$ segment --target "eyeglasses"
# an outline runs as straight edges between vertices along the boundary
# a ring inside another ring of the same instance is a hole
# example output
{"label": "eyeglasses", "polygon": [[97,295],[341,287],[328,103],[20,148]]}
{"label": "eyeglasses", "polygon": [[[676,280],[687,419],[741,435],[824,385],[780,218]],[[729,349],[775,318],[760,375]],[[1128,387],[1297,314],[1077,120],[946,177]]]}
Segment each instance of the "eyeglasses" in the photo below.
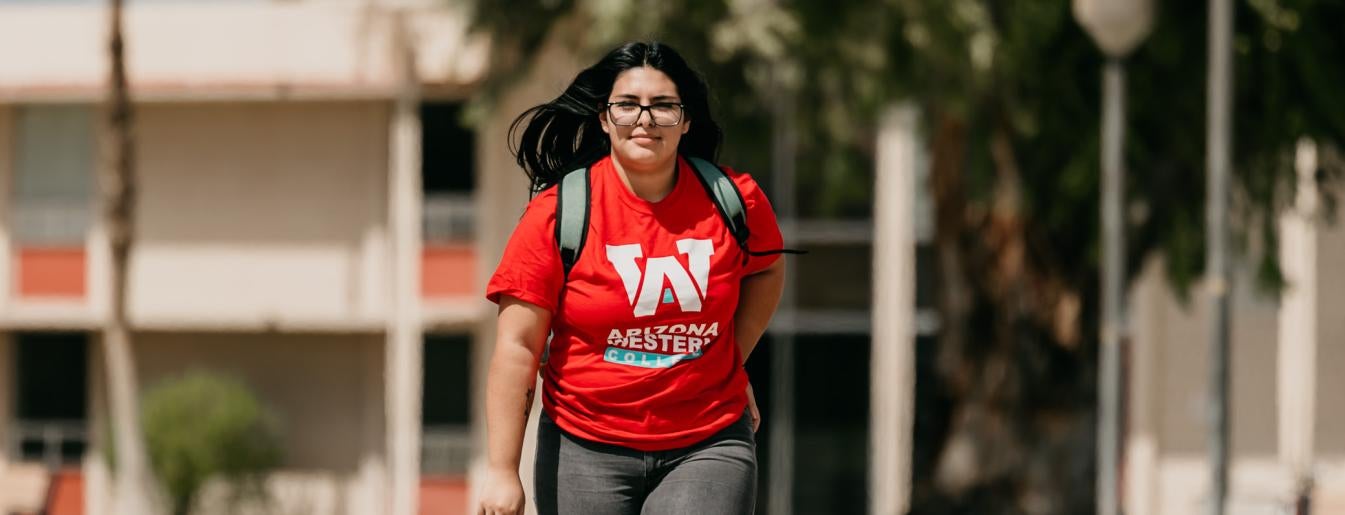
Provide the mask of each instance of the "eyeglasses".
{"label": "eyeglasses", "polygon": [[637,124],[642,114],[646,111],[650,112],[650,116],[655,126],[677,126],[682,120],[684,108],[682,104],[672,103],[657,103],[650,105],[643,105],[633,102],[608,102],[607,107],[609,119],[614,125],[623,126],[632,126]]}

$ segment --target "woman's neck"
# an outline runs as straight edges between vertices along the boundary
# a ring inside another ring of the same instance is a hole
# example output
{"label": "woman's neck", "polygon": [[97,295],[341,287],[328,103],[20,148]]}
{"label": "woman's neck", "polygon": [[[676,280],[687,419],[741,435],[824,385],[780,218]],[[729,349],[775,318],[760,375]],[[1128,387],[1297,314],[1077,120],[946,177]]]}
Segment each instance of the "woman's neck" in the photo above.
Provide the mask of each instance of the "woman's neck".
{"label": "woman's neck", "polygon": [[672,191],[675,185],[677,170],[677,160],[676,156],[666,162],[647,169],[634,169],[626,167],[617,156],[613,153],[612,161],[617,173],[625,187],[637,196],[646,201],[656,203],[667,197]]}

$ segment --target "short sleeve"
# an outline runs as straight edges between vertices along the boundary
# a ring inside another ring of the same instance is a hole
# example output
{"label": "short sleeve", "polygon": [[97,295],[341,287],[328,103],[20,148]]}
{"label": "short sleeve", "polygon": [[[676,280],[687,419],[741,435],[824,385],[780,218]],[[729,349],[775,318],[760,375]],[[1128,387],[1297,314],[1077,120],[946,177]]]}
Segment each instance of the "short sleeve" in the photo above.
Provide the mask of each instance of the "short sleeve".
{"label": "short sleeve", "polygon": [[534,304],[554,313],[562,284],[564,274],[554,233],[556,200],[556,187],[541,193],[530,202],[509,240],[499,263],[487,286],[486,298],[498,304],[503,296],[509,296]]}
{"label": "short sleeve", "polygon": [[[727,169],[727,171],[739,189],[745,204],[747,224],[750,232],[747,244],[751,251],[758,252],[782,250],[783,240],[776,215],[768,198],[758,184],[750,175]],[[762,256],[750,256],[744,274],[752,274],[764,270],[780,258],[780,254],[770,254]]]}

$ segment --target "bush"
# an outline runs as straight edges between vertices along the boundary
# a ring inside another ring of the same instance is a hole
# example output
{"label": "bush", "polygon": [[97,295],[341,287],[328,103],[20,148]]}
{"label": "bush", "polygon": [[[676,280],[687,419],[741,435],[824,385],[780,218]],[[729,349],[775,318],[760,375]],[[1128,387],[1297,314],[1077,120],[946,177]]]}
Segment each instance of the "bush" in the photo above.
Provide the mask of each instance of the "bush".
{"label": "bush", "polygon": [[189,514],[202,488],[208,480],[218,477],[236,486],[239,494],[260,493],[264,476],[280,463],[281,453],[273,418],[250,391],[238,381],[208,373],[197,372],[163,382],[144,394],[142,418],[151,467],[170,503],[172,515]]}

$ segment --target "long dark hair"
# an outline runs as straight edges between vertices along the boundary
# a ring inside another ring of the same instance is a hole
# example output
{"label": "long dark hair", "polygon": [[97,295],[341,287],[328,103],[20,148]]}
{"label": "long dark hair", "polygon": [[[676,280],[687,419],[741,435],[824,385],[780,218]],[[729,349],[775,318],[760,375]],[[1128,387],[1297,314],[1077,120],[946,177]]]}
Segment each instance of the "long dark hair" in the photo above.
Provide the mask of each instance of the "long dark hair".
{"label": "long dark hair", "polygon": [[710,113],[708,88],[703,78],[670,46],[653,41],[627,43],[613,50],[595,64],[579,73],[562,94],[553,101],[530,108],[514,120],[509,129],[510,150],[531,181],[531,191],[535,194],[555,184],[568,172],[590,165],[610,153],[610,139],[602,130],[598,116],[605,106],[617,76],[625,70],[647,66],[665,73],[675,84],[684,106],[685,119],[692,122],[690,129],[680,140],[678,152],[716,162],[723,133]]}

